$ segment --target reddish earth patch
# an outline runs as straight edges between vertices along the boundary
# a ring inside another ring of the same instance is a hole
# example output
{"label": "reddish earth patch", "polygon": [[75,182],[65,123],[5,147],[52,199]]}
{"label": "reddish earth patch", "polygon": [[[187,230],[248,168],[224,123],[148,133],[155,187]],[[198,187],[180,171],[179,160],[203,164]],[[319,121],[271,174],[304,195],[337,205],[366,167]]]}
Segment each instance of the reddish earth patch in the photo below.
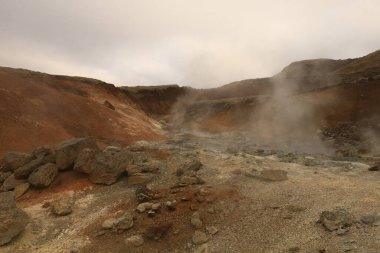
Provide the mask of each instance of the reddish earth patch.
{"label": "reddish earth patch", "polygon": [[50,199],[53,195],[61,193],[67,191],[72,191],[76,192],[85,190],[92,187],[97,186],[89,181],[87,176],[73,171],[66,171],[64,172],[60,172],[55,180],[49,187],[42,189],[37,189],[33,188],[29,190],[26,194],[19,199],[18,202],[21,207],[24,207],[35,204],[42,203],[45,201]]}

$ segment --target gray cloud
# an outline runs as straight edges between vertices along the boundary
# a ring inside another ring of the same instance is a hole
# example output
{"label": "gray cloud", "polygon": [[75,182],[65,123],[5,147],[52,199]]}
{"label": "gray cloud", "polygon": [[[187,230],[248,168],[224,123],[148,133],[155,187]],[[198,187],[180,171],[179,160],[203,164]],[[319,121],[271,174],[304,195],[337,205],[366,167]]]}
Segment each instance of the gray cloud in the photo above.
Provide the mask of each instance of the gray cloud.
{"label": "gray cloud", "polygon": [[242,79],[267,76],[275,74],[291,61],[310,58],[342,58],[357,57],[378,49],[380,44],[380,17],[378,13],[380,2],[376,0],[323,0],[319,1],[291,0],[287,1],[273,0],[264,1],[252,0],[138,0],[111,0],[107,1],[91,0],[32,0],[0,0],[0,65],[27,68],[40,71],[61,74],[88,76],[123,85],[176,83],[198,87],[211,87]]}

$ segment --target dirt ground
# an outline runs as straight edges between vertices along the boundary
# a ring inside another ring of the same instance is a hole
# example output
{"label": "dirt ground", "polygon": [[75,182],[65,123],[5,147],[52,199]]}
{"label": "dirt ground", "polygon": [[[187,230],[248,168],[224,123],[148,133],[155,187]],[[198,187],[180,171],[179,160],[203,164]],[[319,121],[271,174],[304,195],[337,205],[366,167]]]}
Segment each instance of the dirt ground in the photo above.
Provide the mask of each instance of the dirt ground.
{"label": "dirt ground", "polygon": [[[261,147],[243,151],[230,145],[238,142],[232,137],[183,135],[179,134],[166,141],[151,143],[154,152],[149,154],[161,160],[166,166],[154,176],[148,186],[158,192],[158,198],[152,201],[162,205],[161,211],[153,217],[148,217],[146,213],[139,213],[134,210],[138,204],[135,195],[136,186],[130,184],[128,177],[123,178],[116,184],[109,186],[100,186],[89,183],[86,178],[78,176],[73,172],[62,173],[55,184],[41,191],[30,191],[18,201],[18,205],[27,212],[31,219],[26,229],[16,240],[0,249],[3,253],[49,253],[54,252],[61,253],[166,252],[261,252],[266,253],[299,252],[334,253],[347,252],[370,253],[380,252],[380,223],[366,224],[360,221],[367,215],[380,215],[380,172],[367,170],[379,157],[364,157],[347,160],[322,154],[287,153],[280,150],[267,150],[263,152]],[[206,183],[178,188],[174,186],[177,181],[176,170],[183,154],[196,154],[203,165],[196,175]],[[343,208],[355,216],[355,222],[343,233],[326,231],[318,221],[322,211],[332,211],[338,208]],[[102,231],[102,224],[105,219],[118,216],[129,210],[134,214],[134,227],[121,233]],[[73,196],[76,201],[71,215],[59,217],[52,215],[47,203],[63,195]],[[282,170],[287,172],[287,181],[267,181],[257,176],[260,171],[269,169]],[[125,239],[136,234],[144,235],[144,245],[133,248],[125,246]],[[192,237],[196,229],[207,233],[208,241],[200,245],[192,244]],[[203,225],[198,229],[194,228],[190,222],[192,213],[199,212]],[[176,210],[172,211],[165,208],[165,202],[177,200]],[[151,231],[161,238],[153,240],[148,236]],[[218,231],[213,235],[207,231],[213,226]]]}

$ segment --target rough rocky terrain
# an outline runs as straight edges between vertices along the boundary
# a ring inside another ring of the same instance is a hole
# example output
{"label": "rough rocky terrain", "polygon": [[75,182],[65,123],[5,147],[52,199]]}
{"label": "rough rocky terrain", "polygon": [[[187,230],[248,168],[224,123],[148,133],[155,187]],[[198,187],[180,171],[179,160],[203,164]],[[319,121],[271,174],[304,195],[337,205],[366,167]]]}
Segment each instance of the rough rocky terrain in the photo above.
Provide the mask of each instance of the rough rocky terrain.
{"label": "rough rocky terrain", "polygon": [[379,93],[380,55],[378,51],[362,58],[343,60],[313,60],[294,63],[272,78],[248,80],[209,90],[197,90],[177,86],[120,88],[92,79],[48,75],[24,70],[0,69],[0,232],[0,252],[9,253],[104,253],[133,252],[204,253],[208,252],[329,253],[351,252],[364,253],[380,253],[380,188]]}

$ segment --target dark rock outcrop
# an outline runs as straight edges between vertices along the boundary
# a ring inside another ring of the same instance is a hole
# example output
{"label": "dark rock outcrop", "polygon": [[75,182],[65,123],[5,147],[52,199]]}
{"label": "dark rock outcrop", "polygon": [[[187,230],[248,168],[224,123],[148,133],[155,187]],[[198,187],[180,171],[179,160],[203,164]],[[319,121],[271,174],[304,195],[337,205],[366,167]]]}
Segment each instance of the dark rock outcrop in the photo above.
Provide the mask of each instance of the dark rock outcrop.
{"label": "dark rock outcrop", "polygon": [[24,165],[29,162],[33,159],[33,156],[29,154],[16,152],[10,152],[6,154],[0,162],[0,171],[14,171],[18,168]]}
{"label": "dark rock outcrop", "polygon": [[58,173],[58,169],[56,165],[51,163],[49,163],[42,166],[37,169],[29,176],[28,181],[29,183],[35,187],[36,187],[40,188],[49,186],[54,180]]}
{"label": "dark rock outcrop", "polygon": [[56,163],[59,170],[64,170],[68,169],[73,166],[75,161],[77,158],[79,154],[83,149],[88,148],[97,149],[97,146],[94,140],[87,138],[75,138],[77,139],[73,139],[65,141],[58,145],[56,149]]}

